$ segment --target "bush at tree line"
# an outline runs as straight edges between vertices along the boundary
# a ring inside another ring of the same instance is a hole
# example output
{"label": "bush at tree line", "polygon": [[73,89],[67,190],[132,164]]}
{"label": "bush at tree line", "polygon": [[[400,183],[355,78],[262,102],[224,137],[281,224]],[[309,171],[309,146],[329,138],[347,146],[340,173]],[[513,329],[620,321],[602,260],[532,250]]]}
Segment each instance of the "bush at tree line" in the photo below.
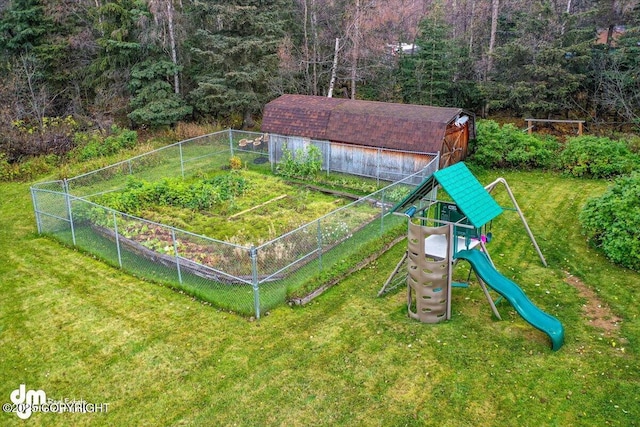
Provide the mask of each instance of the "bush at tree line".
{"label": "bush at tree line", "polygon": [[559,144],[555,138],[534,136],[520,130],[512,124],[506,124],[502,126],[492,120],[480,120],[477,125],[477,139],[471,142],[470,151],[471,151],[470,162],[485,168],[502,168],[525,169],[539,168],[548,169],[552,167],[555,154],[559,149]]}
{"label": "bush at tree line", "polygon": [[138,136],[136,131],[121,128],[117,126],[113,125],[107,135],[98,131],[76,133],[74,137],[78,159],[83,161],[99,157],[104,157],[118,153],[121,149],[132,148],[138,143]]}
{"label": "bush at tree line", "polygon": [[571,175],[577,177],[604,178],[610,178],[630,173],[639,166],[638,156],[633,153],[626,142],[613,140],[606,138],[591,136],[580,136],[568,139],[559,157],[561,169]]}
{"label": "bush at tree line", "polygon": [[610,178],[627,174],[640,167],[640,157],[632,151],[628,142],[621,140],[616,141],[605,137],[581,136],[570,138],[564,144],[560,144],[556,139],[550,136],[530,135],[511,124],[500,125],[493,120],[482,120],[478,122],[477,137],[470,145],[470,162],[485,168],[539,169],[556,170],[572,176],[590,178]]}
{"label": "bush at tree line", "polygon": [[579,216],[583,229],[591,244],[598,248],[602,249],[606,256],[614,262],[625,267],[635,270],[640,272],[640,171],[637,171],[628,176],[617,179],[614,184],[602,196],[588,200]]}

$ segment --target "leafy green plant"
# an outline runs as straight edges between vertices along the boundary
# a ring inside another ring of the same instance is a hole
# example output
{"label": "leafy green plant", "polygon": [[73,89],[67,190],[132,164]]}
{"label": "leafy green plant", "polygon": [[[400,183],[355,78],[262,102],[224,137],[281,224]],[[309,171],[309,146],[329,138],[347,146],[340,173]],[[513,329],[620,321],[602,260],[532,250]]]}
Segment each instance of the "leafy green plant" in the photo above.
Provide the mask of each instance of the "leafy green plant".
{"label": "leafy green plant", "polygon": [[281,161],[277,167],[277,173],[288,178],[298,178],[303,179],[311,177],[318,173],[321,169],[322,165],[322,154],[319,148],[313,145],[309,145],[304,148],[297,149],[294,155],[285,145],[283,148],[283,155]]}
{"label": "leafy green plant", "polygon": [[137,214],[142,210],[154,205],[169,206],[199,210],[207,209],[216,204],[229,201],[245,192],[249,187],[249,181],[236,173],[231,173],[190,183],[178,178],[166,178],[157,182],[148,182],[130,177],[124,191],[104,195],[96,202],[125,213]]}
{"label": "leafy green plant", "polygon": [[575,177],[609,178],[629,173],[640,164],[639,157],[631,151],[627,143],[620,140],[616,141],[605,137],[587,136],[580,136],[569,139],[559,157],[561,168],[567,173]]}
{"label": "leafy green plant", "polygon": [[640,271],[640,225],[640,172],[634,172],[632,175],[620,178],[600,197],[588,200],[579,216],[583,229],[590,242],[603,250],[606,256],[619,265],[635,270]]}
{"label": "leafy green plant", "polygon": [[100,157],[108,156],[116,153],[123,149],[132,148],[137,144],[138,140],[137,132],[131,130],[120,128],[114,125],[110,130],[110,134],[105,136],[103,132],[95,131],[84,133],[76,133],[74,137],[74,141],[77,147],[77,157],[82,161]]}
{"label": "leafy green plant", "polygon": [[471,150],[470,161],[483,168],[512,168],[517,169],[550,168],[553,164],[554,157],[559,148],[559,143],[555,138],[547,136],[541,137],[528,134],[518,129],[512,123],[501,126],[493,120],[482,120],[478,122],[477,139],[471,142]]}

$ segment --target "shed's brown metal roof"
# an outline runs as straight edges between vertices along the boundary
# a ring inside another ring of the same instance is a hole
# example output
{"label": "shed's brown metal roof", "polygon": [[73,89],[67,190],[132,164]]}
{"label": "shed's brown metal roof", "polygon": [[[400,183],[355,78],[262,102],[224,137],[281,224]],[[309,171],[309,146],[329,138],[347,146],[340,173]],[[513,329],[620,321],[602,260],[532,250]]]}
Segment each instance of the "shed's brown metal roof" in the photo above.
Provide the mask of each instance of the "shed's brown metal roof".
{"label": "shed's brown metal roof", "polygon": [[334,108],[346,101],[346,99],[328,98],[316,96],[292,95],[284,95],[268,103],[264,109],[261,130],[266,132],[292,136],[300,136],[323,140],[328,140],[326,132],[331,114]]}
{"label": "shed's brown metal roof", "polygon": [[299,95],[282,95],[265,106],[261,130],[264,132],[307,137],[316,139],[378,147],[426,152],[436,152],[441,150],[447,125],[457,118],[463,109],[355,100]]}

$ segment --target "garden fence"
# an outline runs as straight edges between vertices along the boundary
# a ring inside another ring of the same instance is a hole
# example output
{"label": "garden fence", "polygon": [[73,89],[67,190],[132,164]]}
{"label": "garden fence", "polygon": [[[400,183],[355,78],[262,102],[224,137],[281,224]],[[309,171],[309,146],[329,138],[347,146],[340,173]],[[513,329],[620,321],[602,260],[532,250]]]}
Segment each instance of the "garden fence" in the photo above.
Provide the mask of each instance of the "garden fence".
{"label": "garden fence", "polygon": [[78,247],[138,276],[175,287],[223,309],[257,317],[296,294],[306,292],[343,275],[350,260],[362,259],[385,241],[405,232],[406,224],[403,218],[389,214],[390,209],[423,180],[437,169],[438,156],[428,165],[367,196],[353,202],[266,243],[245,246],[219,240],[116,211],[95,202],[95,196],[123,188],[130,177],[151,181],[170,176],[190,176],[228,166],[230,156],[239,156],[247,167],[257,167],[268,162],[267,149],[257,144],[246,144],[247,140],[258,141],[260,134],[228,130],[180,142],[71,179],[45,182],[32,185],[31,192],[38,232],[51,235],[65,243]]}

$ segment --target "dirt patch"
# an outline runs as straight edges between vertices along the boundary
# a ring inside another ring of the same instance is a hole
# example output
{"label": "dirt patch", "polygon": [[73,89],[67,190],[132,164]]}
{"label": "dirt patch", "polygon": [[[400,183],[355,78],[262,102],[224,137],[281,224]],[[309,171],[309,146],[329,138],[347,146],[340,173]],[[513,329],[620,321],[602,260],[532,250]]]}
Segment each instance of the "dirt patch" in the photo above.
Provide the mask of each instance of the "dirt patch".
{"label": "dirt patch", "polygon": [[583,305],[583,311],[592,326],[596,327],[604,331],[605,335],[613,335],[618,333],[621,323],[623,319],[613,313],[609,306],[600,300],[598,296],[591,288],[586,285],[578,278],[568,273],[565,273],[566,277],[565,281],[578,290],[580,296],[587,300]]}

